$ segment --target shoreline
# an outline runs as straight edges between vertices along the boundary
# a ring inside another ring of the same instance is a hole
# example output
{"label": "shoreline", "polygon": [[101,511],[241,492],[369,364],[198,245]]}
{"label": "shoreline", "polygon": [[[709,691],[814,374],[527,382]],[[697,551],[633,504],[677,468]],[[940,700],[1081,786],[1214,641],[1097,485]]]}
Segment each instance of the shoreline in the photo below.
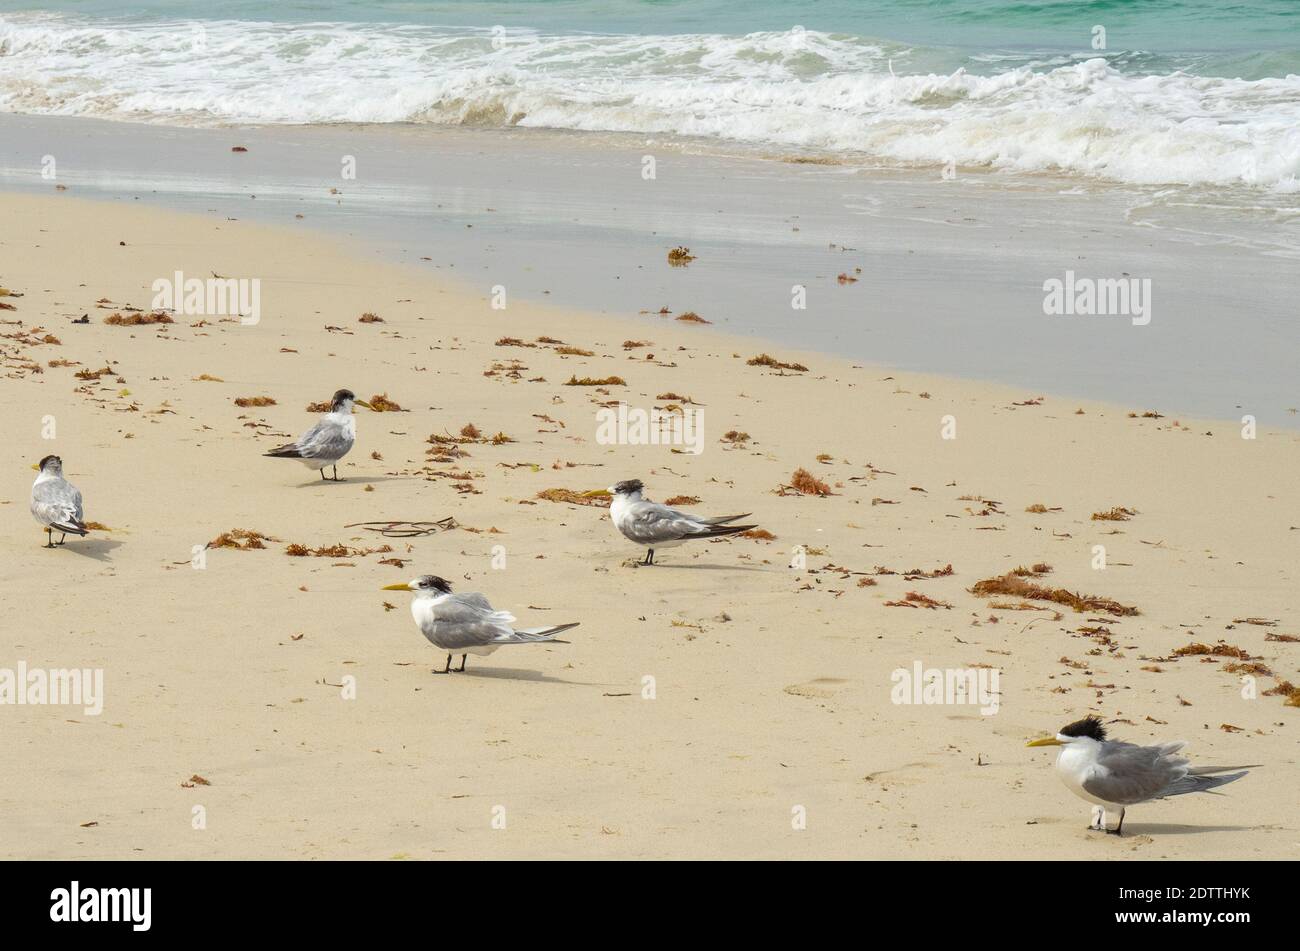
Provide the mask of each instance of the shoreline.
{"label": "shoreline", "polygon": [[[28,462],[57,451],[103,530],[49,553],[26,509],[29,470],[16,466],[0,495],[0,533],[15,595],[0,600],[0,667],[103,669],[103,715],[51,706],[4,707],[12,776],[0,794],[6,857],[491,857],[1276,858],[1292,857],[1296,711],[1276,695],[1246,699],[1226,660],[1174,653],[1190,644],[1229,642],[1272,670],[1260,691],[1297,672],[1297,645],[1267,635],[1300,635],[1295,604],[1300,503],[1283,477],[1300,460],[1300,433],[1263,424],[1253,441],[1222,422],[1129,418],[1120,410],[989,384],[872,368],[670,320],[658,322],[512,298],[504,311],[421,267],[390,263],[363,241],[65,195],[1,196],[0,285],[21,291],[4,332],[59,343],[4,340],[11,404],[0,433]],[[1131,809],[1124,839],[1086,834],[1087,812],[1025,741],[1093,711],[1131,742],[1191,738],[1193,762],[1266,762],[1222,797],[1183,797]],[[441,658],[415,631],[405,601],[380,587],[432,571],[533,623],[580,621],[565,645],[522,647],[471,663],[467,675],[431,676]],[[539,499],[549,489],[589,490],[635,476],[655,499],[691,494],[704,514],[749,511],[775,539],[733,539],[665,551],[661,566],[643,569],[599,508]],[[261,452],[311,424],[306,406],[342,386],[396,400],[407,412],[357,415],[358,440],[337,486]],[[261,320],[255,325],[189,314],[168,325],[113,326],[103,320],[128,304],[147,309],[152,281],[174,274],[262,275]],[[674,402],[704,412],[704,452],[597,442],[597,411],[618,399],[642,408]],[[985,667],[1000,673],[998,710],[893,703],[891,671]],[[1052,565],[1041,582],[1137,607],[1133,617],[972,594],[975,583],[1036,562]],[[453,516],[461,527],[420,539],[382,540],[356,522]],[[271,535],[264,550],[207,549],[201,571],[192,549],[236,528]],[[465,442],[462,457],[441,460],[429,435],[457,435],[465,424],[514,440]],[[825,498],[785,492],[797,467],[826,482]],[[808,372],[748,365],[762,351]],[[583,376],[625,378],[602,388],[565,385]],[[1135,513],[1114,522],[1090,517],[1121,506]],[[232,400],[261,395],[275,404],[240,408]],[[791,808],[807,809],[807,829],[792,829]],[[955,416],[957,439],[942,439],[943,416]],[[511,817],[504,832],[490,824],[497,805]],[[74,374],[108,365],[114,372],[89,381]],[[291,543],[328,552],[318,557],[289,554]],[[909,591],[942,604],[907,608]]]}
{"label": "shoreline", "polygon": [[[1300,293],[1284,253],[1300,253],[1287,220],[1225,219],[1223,210],[1160,205],[1140,190],[1047,177],[1032,181],[962,173],[955,182],[937,183],[922,173],[691,154],[688,146],[596,138],[597,150],[581,134],[463,130],[256,127],[210,130],[0,116],[11,145],[0,151],[0,187],[36,194],[51,188],[34,165],[15,165],[15,155],[50,150],[72,195],[149,203],[354,237],[396,262],[414,263],[483,290],[501,284],[515,297],[628,316],[665,307],[698,312],[721,328],[788,348],[852,356],[860,362],[1125,405],[1131,411],[1232,420],[1250,412],[1263,424],[1300,428],[1299,399],[1286,371],[1300,355],[1281,302]],[[1043,283],[1072,273],[1098,280],[1134,273],[1154,286],[1154,322],[1130,329],[1105,318],[1045,317]],[[682,243],[698,256],[689,268],[665,269],[662,255]],[[338,179],[340,156],[357,160],[358,179]],[[791,290],[806,287],[808,310],[793,311]],[[657,180],[642,180],[642,160],[656,159]],[[743,198],[755,189],[769,197],[765,207]],[[235,140],[248,143],[248,154],[230,155]]]}

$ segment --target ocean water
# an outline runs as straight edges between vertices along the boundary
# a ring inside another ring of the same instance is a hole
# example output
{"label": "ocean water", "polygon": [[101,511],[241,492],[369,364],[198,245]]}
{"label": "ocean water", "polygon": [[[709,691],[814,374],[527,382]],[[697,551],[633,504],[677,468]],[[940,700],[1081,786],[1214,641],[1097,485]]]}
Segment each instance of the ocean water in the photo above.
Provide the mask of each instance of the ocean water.
{"label": "ocean water", "polygon": [[1107,182],[1221,188],[1278,198],[1300,192],[1300,3],[1295,0],[875,0],[519,0],[512,2],[389,0],[167,0],[28,3],[0,0],[0,111],[186,125],[384,123],[533,128],[680,137],[870,165],[979,167],[1015,173],[1054,172]]}

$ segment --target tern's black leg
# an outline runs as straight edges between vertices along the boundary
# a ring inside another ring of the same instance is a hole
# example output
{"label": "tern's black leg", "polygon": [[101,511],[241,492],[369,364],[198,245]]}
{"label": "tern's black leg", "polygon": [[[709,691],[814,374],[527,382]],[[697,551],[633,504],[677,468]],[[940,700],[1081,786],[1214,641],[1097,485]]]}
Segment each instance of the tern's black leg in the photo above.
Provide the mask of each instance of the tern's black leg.
{"label": "tern's black leg", "polygon": [[337,482],[342,481],[339,477],[337,471],[337,465],[333,465],[333,480]]}
{"label": "tern's black leg", "polygon": [[323,482],[324,481],[328,481],[324,471],[324,466],[319,471]]}
{"label": "tern's black leg", "polygon": [[452,655],[448,653],[445,668],[441,670],[435,668],[432,672],[436,674],[446,674],[451,672]]}
{"label": "tern's black leg", "polygon": [[63,545],[66,539],[66,533],[61,533],[61,538],[59,543],[56,544]]}
{"label": "tern's black leg", "polygon": [[51,548],[55,547],[52,540],[52,529],[47,527],[47,545],[43,547]]}
{"label": "tern's black leg", "polygon": [[460,667],[456,669],[459,672],[464,672],[467,659],[467,654],[462,654],[462,661]]}

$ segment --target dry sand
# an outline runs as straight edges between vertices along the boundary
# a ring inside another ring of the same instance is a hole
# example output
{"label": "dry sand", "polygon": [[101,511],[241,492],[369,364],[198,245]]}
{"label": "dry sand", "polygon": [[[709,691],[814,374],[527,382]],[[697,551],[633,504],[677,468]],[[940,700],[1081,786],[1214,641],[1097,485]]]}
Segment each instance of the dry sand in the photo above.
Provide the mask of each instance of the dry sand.
{"label": "dry sand", "polygon": [[[1170,657],[1190,642],[1236,644],[1281,677],[1300,681],[1300,643],[1266,638],[1300,633],[1296,604],[1300,433],[1268,430],[1246,441],[1235,422],[1128,418],[1130,408],[1065,402],[1041,394],[852,365],[825,355],[770,351],[811,370],[787,374],[745,364],[760,348],[667,317],[610,318],[515,302],[493,311],[486,296],[380,262],[372,251],[304,233],[62,197],[1,199],[0,285],[22,292],[5,312],[3,441],[11,453],[0,504],[2,667],[102,667],[107,700],[98,718],[64,706],[1,706],[0,855],[7,857],[460,857],[1283,858],[1297,855],[1295,708],[1276,695],[1247,700],[1227,658]],[[1085,832],[1089,810],[1053,775],[1050,750],[1026,750],[1024,742],[1092,711],[1128,740],[1187,738],[1195,762],[1265,764],[1218,796],[1187,796],[1130,809],[1123,839]],[[414,629],[406,595],[377,589],[431,571],[534,624],[581,620],[568,645],[507,648],[451,677],[430,674],[443,659]],[[655,500],[690,494],[709,515],[750,510],[775,541],[733,539],[661,552],[659,566],[642,569],[601,508],[538,500],[546,488],[595,489],[635,476]],[[188,316],[159,327],[110,327],[103,319],[128,304],[148,309],[153,281],[177,271],[262,279],[259,325]],[[307,405],[346,385],[365,398],[384,392],[410,412],[357,415],[359,439],[336,484],[261,452],[310,426]],[[669,392],[689,397],[704,412],[705,452],[596,443],[596,402],[663,405]],[[51,552],[27,510],[31,461],[57,451],[102,530]],[[968,591],[976,582],[1039,561],[1055,568],[1041,583],[1111,598],[1141,610],[1138,616],[994,608]],[[891,671],[918,662],[937,669],[989,665],[1001,669],[1001,709],[891,704]],[[336,558],[287,556],[285,545],[376,547],[386,541],[347,523],[449,517],[462,528],[392,544],[394,552]],[[428,437],[470,424],[516,441],[466,446],[468,458],[430,463]],[[261,551],[208,550],[204,570],[191,567],[191,549],[237,527],[279,538]],[[831,486],[829,498],[776,493],[801,466]],[[494,342],[546,335],[595,352],[590,358]],[[614,374],[628,382],[605,393],[564,380]],[[915,590],[952,608],[888,607]],[[907,581],[900,572],[951,566],[951,576]],[[1089,518],[1118,505],[1138,512],[1127,522]],[[277,405],[240,409],[234,399],[266,395]],[[109,365],[115,372],[88,383],[73,374]],[[752,438],[731,449],[719,438],[733,428]],[[798,545],[807,546],[806,571],[788,567]],[[1094,545],[1105,545],[1109,567],[1093,569]],[[807,829],[792,829],[792,809],[803,806]],[[643,677],[654,677],[656,699],[642,699]],[[1079,633],[1103,625],[1112,641]],[[958,438],[940,438],[950,413]]]}

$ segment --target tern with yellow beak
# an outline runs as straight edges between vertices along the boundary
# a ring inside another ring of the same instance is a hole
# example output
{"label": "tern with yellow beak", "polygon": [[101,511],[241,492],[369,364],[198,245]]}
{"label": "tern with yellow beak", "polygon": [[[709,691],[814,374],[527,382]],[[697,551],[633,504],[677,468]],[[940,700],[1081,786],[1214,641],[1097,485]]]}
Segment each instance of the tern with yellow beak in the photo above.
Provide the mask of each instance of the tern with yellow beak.
{"label": "tern with yellow beak", "polygon": [[680,511],[643,498],[644,485],[639,479],[622,480],[608,489],[612,499],[610,507],[611,521],[624,537],[640,547],[647,548],[647,554],[640,564],[653,566],[655,550],[679,546],[690,540],[712,539],[737,534],[757,528],[756,524],[733,524],[751,513],[716,517],[703,517]]}
{"label": "tern with yellow beak", "polygon": [[457,653],[461,654],[461,664],[457,671],[464,671],[468,653],[486,657],[502,646],[543,642],[568,643],[555,640],[556,635],[578,626],[577,622],[547,627],[517,629],[512,626],[516,619],[510,612],[494,610],[483,594],[476,593],[454,594],[449,583],[438,576],[424,575],[409,582],[384,586],[382,590],[403,590],[415,592],[411,605],[412,616],[423,634],[434,646],[448,652],[445,669],[432,671],[441,674],[452,672],[452,656]]}
{"label": "tern with yellow beak", "polygon": [[353,405],[359,405],[374,410],[370,403],[357,399],[354,393],[346,389],[340,389],[333,395],[330,412],[322,417],[319,422],[296,441],[276,448],[264,454],[269,457],[298,459],[309,468],[319,470],[322,480],[328,481],[324,471],[328,466],[333,468],[333,481],[344,481],[338,478],[337,464],[353,447],[356,437],[356,425],[353,416]]}
{"label": "tern with yellow beak", "polygon": [[59,546],[63,544],[67,533],[85,537],[89,532],[83,520],[83,504],[81,492],[63,477],[62,459],[56,455],[48,455],[32,467],[39,472],[31,489],[30,511],[39,524],[47,531],[47,548],[53,548],[52,531],[57,530],[61,532]]}
{"label": "tern with yellow beak", "polygon": [[1249,767],[1190,767],[1187,759],[1176,754],[1187,744],[1181,740],[1147,747],[1108,739],[1100,719],[1090,716],[1064,727],[1055,735],[1028,742],[1029,747],[1062,746],[1055,767],[1066,786],[1079,797],[1093,804],[1091,830],[1103,830],[1120,836],[1126,808],[1142,802],[1195,792],[1207,792],[1245,776]]}

